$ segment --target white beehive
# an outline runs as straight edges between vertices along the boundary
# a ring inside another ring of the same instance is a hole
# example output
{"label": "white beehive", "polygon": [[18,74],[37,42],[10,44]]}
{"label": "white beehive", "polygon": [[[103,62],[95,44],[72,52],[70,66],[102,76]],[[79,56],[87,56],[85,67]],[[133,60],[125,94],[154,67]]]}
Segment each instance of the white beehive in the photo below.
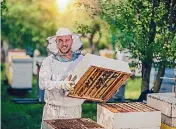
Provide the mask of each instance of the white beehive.
{"label": "white beehive", "polygon": [[37,75],[37,62],[41,62],[47,57],[38,56],[40,57],[33,57],[33,74],[36,75]]}
{"label": "white beehive", "polygon": [[8,80],[8,84],[11,85],[12,79],[12,56],[19,57],[26,57],[26,51],[24,50],[8,50],[8,55],[6,61],[6,75]]}
{"label": "white beehive", "polygon": [[161,112],[150,107],[142,103],[138,103],[120,103],[102,104],[98,104],[97,107],[97,123],[103,126],[107,129],[160,129],[161,121]]}
{"label": "white beehive", "polygon": [[85,56],[76,67],[71,74],[76,84],[73,91],[68,94],[68,96],[73,97],[82,98],[95,101],[100,101],[100,102],[109,100],[120,86],[129,78],[131,74],[130,69],[127,62],[121,61],[116,60],[108,58],[90,54],[86,54]]}
{"label": "white beehive", "polygon": [[176,102],[175,93],[155,93],[153,94],[149,94],[147,97],[147,105],[148,105],[156,109],[161,110],[162,115],[161,118],[163,123],[168,125],[172,127],[176,127]]}
{"label": "white beehive", "polygon": [[29,57],[24,58],[14,57],[12,55],[12,77],[11,88],[16,89],[32,89],[32,62],[33,60]]}

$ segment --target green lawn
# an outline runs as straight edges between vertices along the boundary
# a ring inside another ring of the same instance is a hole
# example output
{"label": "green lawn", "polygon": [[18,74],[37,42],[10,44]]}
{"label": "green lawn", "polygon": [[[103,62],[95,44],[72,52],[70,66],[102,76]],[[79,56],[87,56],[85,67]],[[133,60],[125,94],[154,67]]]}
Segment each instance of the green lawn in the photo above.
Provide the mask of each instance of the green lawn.
{"label": "green lawn", "polygon": [[133,79],[130,79],[127,84],[126,86],[125,97],[127,99],[137,99],[139,96],[141,92],[141,78],[137,78]]}
{"label": "green lawn", "polygon": [[[8,86],[9,85],[5,84],[5,71],[4,66],[2,66],[3,68],[1,72],[1,105],[2,103],[1,110],[1,123],[2,129],[40,129],[41,118],[42,116],[43,104],[15,104],[13,101],[12,103],[12,98],[20,97],[18,96],[12,95],[7,92],[7,88]],[[132,99],[137,99],[140,93],[140,83],[141,79],[136,79],[134,80],[129,80],[128,84],[126,87],[125,98]],[[96,104],[83,104],[83,112],[82,116],[84,117],[88,117],[94,120],[96,120]],[[23,97],[27,98],[25,97],[35,98],[36,94],[36,90],[32,90],[34,91],[30,92],[24,96]],[[36,80],[34,76],[33,83],[33,89],[36,89]]]}

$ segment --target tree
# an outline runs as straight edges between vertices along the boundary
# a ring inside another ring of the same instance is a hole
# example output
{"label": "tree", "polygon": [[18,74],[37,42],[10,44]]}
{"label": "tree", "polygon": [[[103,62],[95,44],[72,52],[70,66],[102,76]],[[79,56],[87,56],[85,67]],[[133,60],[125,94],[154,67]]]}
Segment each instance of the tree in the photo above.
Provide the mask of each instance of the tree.
{"label": "tree", "polygon": [[13,48],[26,48],[24,49],[30,48],[34,49],[36,46],[36,44],[40,44],[43,46],[46,42],[46,38],[49,33],[53,33],[54,32],[56,27],[55,23],[49,20],[50,19],[54,19],[53,14],[52,16],[51,11],[49,11],[44,7],[39,4],[35,3],[35,1],[7,1],[6,4],[6,8],[2,8],[2,35],[3,39],[6,39]]}
{"label": "tree", "polygon": [[[159,26],[161,30],[160,31],[161,36],[156,39],[156,41],[158,45],[156,50],[159,50],[154,53],[158,61],[158,67],[159,67],[155,82],[154,83],[154,90],[155,92],[159,92],[162,81],[162,80],[160,77],[164,76],[166,66],[167,67],[175,67],[176,62],[176,35],[175,37],[176,31],[176,1],[172,0],[169,1],[165,0],[163,1],[162,1],[166,9],[166,12],[162,15],[160,23],[158,26]],[[163,51],[160,51],[161,50]]]}
{"label": "tree", "polygon": [[[97,23],[95,23],[91,26],[86,25],[82,24],[79,24],[78,27],[78,33],[82,34],[81,37],[86,38],[88,39],[90,48],[91,48],[91,53],[95,53],[96,52],[98,47],[98,43],[99,43],[102,36],[101,30],[100,29],[100,25]],[[94,40],[97,33],[98,33],[98,38],[95,42]]]}
{"label": "tree", "polygon": [[91,0],[87,1],[77,0],[74,4],[74,8],[75,8],[80,11],[87,12],[88,19],[86,20],[88,21],[76,21],[77,28],[77,32],[82,35],[80,36],[85,39],[85,37],[88,41],[89,46],[87,47],[90,47],[90,53],[97,54],[98,50],[99,49],[107,47],[109,43],[110,38],[107,30],[108,26],[106,22],[99,18],[98,13],[99,15],[99,0]]}
{"label": "tree", "polygon": [[[118,42],[120,42],[123,48],[129,49],[132,54],[133,58],[138,58],[142,63],[142,86],[141,84],[142,91],[148,89],[149,89],[150,73],[154,60],[152,59],[157,59],[157,64],[162,66],[163,61],[166,66],[170,62],[175,62],[175,56],[172,54],[176,52],[175,43],[176,43],[174,39],[175,36],[174,31],[170,31],[170,26],[168,21],[169,13],[169,9],[163,0],[131,0],[124,2],[112,0],[105,1],[101,1],[101,18],[105,20],[110,26],[110,29],[116,34]],[[165,38],[168,40],[160,40],[164,37],[168,37],[171,33],[173,35],[169,38]],[[176,25],[172,21],[172,29],[174,29]],[[166,47],[165,48],[166,44],[171,47]],[[172,9],[173,10],[175,9],[175,5]],[[172,6],[174,3],[172,0],[172,4]],[[168,35],[166,36],[166,32]],[[157,91],[159,90],[154,90]]]}

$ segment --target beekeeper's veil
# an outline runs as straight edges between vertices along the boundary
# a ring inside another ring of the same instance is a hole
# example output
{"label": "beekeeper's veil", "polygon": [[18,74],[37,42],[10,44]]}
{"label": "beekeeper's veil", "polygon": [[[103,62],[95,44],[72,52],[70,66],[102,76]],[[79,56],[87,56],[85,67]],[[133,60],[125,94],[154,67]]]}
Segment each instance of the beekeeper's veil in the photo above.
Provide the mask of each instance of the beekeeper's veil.
{"label": "beekeeper's veil", "polygon": [[52,36],[47,38],[48,42],[48,44],[47,48],[52,54],[56,55],[58,53],[58,49],[56,45],[56,40],[57,36],[72,35],[73,42],[72,45],[71,50],[74,52],[78,52],[82,45],[82,43],[79,36],[77,34],[73,34],[68,28],[61,28],[58,30],[57,31],[55,36]]}

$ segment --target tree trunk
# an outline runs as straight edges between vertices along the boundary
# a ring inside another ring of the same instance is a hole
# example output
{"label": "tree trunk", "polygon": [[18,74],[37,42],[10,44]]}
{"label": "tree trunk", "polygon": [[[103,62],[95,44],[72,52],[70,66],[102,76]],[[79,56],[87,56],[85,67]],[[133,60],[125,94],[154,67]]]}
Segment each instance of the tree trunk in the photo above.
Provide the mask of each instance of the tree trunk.
{"label": "tree trunk", "polygon": [[142,93],[144,90],[148,90],[149,89],[150,75],[151,70],[152,66],[152,60],[148,61],[150,60],[146,61],[142,61],[142,82],[141,89]]}
{"label": "tree trunk", "polygon": [[159,92],[162,82],[163,79],[159,78],[162,77],[163,77],[165,72],[165,68],[166,68],[165,64],[162,63],[159,65],[159,69],[157,74],[156,79],[154,83],[154,92]]}
{"label": "tree trunk", "polygon": [[4,63],[5,63],[5,55],[4,44],[4,40],[1,39],[1,62]]}
{"label": "tree trunk", "polygon": [[155,20],[155,9],[158,5],[157,0],[153,0],[152,13],[151,19],[149,25],[148,39],[149,39],[147,48],[146,49],[146,55],[145,53],[146,57],[147,55],[146,60],[142,61],[142,81],[141,90],[142,92],[146,90],[149,90],[150,74],[152,66],[153,52],[153,47],[152,45],[154,42],[156,34],[156,24],[154,18]]}
{"label": "tree trunk", "polygon": [[91,53],[94,54],[95,54],[96,48],[95,44],[93,43],[91,47]]}

